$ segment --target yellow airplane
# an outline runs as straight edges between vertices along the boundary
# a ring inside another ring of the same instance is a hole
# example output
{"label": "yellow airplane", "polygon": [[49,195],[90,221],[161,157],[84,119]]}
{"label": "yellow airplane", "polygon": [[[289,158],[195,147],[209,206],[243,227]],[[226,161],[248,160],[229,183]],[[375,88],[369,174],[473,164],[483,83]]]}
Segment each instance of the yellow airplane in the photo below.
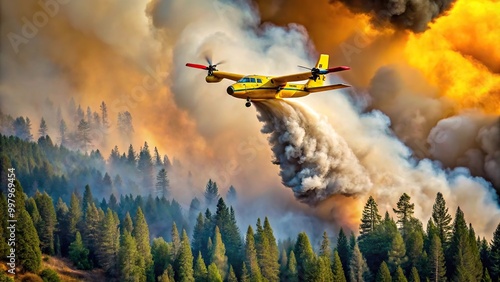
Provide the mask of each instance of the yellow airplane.
{"label": "yellow airplane", "polygon": [[[329,56],[325,54],[321,54],[315,67],[311,69],[301,66],[298,67],[309,69],[311,71],[282,76],[245,75],[233,73],[218,71],[216,67],[223,62],[212,65],[211,59],[207,58],[208,66],[198,64],[188,63],[185,65],[189,67],[207,70],[206,82],[211,83],[216,83],[221,81],[225,78],[236,82],[227,88],[227,93],[235,98],[246,99],[246,107],[251,107],[251,101],[258,101],[270,99],[295,98],[306,96],[312,93],[350,87],[349,85],[341,84],[328,85],[324,86],[325,75],[329,73],[348,70],[351,67],[343,66],[328,68],[329,60]],[[293,82],[308,80],[305,84],[298,84]]]}

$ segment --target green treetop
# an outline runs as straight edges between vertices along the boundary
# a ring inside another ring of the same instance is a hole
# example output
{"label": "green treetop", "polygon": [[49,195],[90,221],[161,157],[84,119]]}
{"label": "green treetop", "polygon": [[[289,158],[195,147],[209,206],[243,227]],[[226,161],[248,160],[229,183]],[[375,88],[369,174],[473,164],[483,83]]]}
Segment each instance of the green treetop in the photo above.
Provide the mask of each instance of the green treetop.
{"label": "green treetop", "polygon": [[376,282],[392,282],[392,278],[388,267],[386,263],[385,262],[381,262],[383,263],[381,264],[378,272],[376,278]]}

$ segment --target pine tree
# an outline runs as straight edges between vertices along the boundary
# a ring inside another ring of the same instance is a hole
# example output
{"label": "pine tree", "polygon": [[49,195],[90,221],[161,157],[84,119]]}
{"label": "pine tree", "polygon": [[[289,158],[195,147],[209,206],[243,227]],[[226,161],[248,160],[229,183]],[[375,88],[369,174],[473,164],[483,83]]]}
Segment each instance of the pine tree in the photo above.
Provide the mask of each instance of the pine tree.
{"label": "pine tree", "polygon": [[474,229],[473,230],[472,224],[469,224],[469,244],[471,252],[471,257],[472,261],[471,262],[472,264],[469,270],[473,276],[474,277],[479,281],[482,277],[483,271],[483,267],[480,256],[479,245],[477,240],[476,242],[476,237]]}
{"label": "pine tree", "polygon": [[31,123],[29,118],[24,119],[24,117],[18,117],[13,121],[12,126],[14,131],[14,135],[22,139],[27,141],[31,141],[33,139],[33,135],[31,133]]}
{"label": "pine tree", "polygon": [[136,153],[132,145],[130,144],[128,149],[127,158],[127,165],[130,167],[134,168],[136,167],[137,157]]}
{"label": "pine tree", "polygon": [[204,229],[204,219],[202,214],[201,211],[198,215],[195,226],[193,231],[193,235],[192,248],[194,253],[196,253],[200,252],[204,249],[203,247],[203,243],[204,235],[203,237]]}
{"label": "pine tree", "polygon": [[18,265],[22,267],[23,271],[35,272],[40,269],[41,261],[41,251],[39,247],[39,242],[38,235],[29,215],[25,209],[18,206],[16,211],[17,215],[16,236],[16,253]]}
{"label": "pine tree", "polygon": [[104,101],[103,100],[100,106],[101,114],[102,123],[101,121],[101,125],[102,124],[104,129],[105,129],[109,128],[109,124],[108,117],[107,107]]}
{"label": "pine tree", "polygon": [[91,142],[91,129],[89,124],[83,119],[81,119],[78,125],[78,131],[77,133],[78,139],[81,143],[81,148],[85,151],[86,151],[90,148]]}
{"label": "pine tree", "polygon": [[213,282],[222,282],[223,280],[215,263],[213,263],[209,265],[208,270],[208,281]]}
{"label": "pine tree", "polygon": [[67,126],[65,121],[63,120],[65,119],[61,119],[59,127],[59,137],[60,145],[62,146],[66,146],[67,144]]}
{"label": "pine tree", "polygon": [[41,193],[37,192],[34,197],[38,211],[40,215],[40,223],[37,230],[40,240],[40,247],[42,252],[51,255],[55,254],[54,241],[54,233],[57,221],[56,214],[52,200],[50,196],[46,193]]}
{"label": "pine tree", "polygon": [[[241,252],[243,243],[241,238],[240,233],[235,217],[234,210],[227,207],[222,197],[218,199],[217,208],[215,216],[215,225],[218,226],[222,235],[222,240],[226,248],[226,253],[228,260],[228,264],[233,265],[238,268],[242,265],[242,257]],[[224,273],[221,271],[222,276],[224,277]],[[269,231],[271,232],[270,236],[272,236],[272,230]]]}
{"label": "pine tree", "polygon": [[174,282],[174,271],[172,267],[172,265],[169,265],[164,271],[162,275],[158,276],[157,280],[159,281],[157,282]]}
{"label": "pine tree", "polygon": [[142,178],[142,186],[148,189],[152,189],[153,187],[153,180],[154,174],[153,176],[154,169],[152,157],[147,142],[145,142],[144,147],[140,150],[138,162],[138,169],[141,174]]}
{"label": "pine tree", "polygon": [[280,266],[280,280],[283,281],[285,272],[287,267],[288,262],[287,249],[283,247],[280,253],[280,258],[279,262]]}
{"label": "pine tree", "polygon": [[[112,211],[108,209],[105,216],[101,221],[99,225],[99,232],[98,234],[99,238],[96,243],[97,243],[97,250],[96,254],[99,264],[106,273],[113,277],[117,275],[117,267],[116,263],[120,246],[120,242],[119,241],[120,237],[118,225],[119,225]],[[149,240],[148,243],[149,246]]]}
{"label": "pine tree", "polygon": [[154,165],[157,167],[163,167],[164,165],[162,161],[161,157],[157,148],[156,146],[154,149]]}
{"label": "pine tree", "polygon": [[493,281],[495,281],[499,280],[500,276],[500,222],[497,226],[496,230],[494,231],[493,238],[491,244],[490,256],[491,266],[491,277]]}
{"label": "pine tree", "polygon": [[386,263],[385,262],[381,262],[383,263],[381,264],[378,272],[376,278],[376,282],[392,282],[392,278],[388,267]]}
{"label": "pine tree", "polygon": [[379,224],[381,220],[381,216],[378,211],[378,206],[373,197],[371,195],[364,207],[362,214],[362,217],[360,227],[360,235],[363,236],[373,231],[374,231],[375,227]]}
{"label": "pine tree", "polygon": [[83,214],[85,214],[87,209],[90,204],[94,203],[93,196],[89,185],[86,185],[85,188],[83,196],[82,207]]}
{"label": "pine tree", "polygon": [[139,155],[138,164],[137,164],[139,172],[141,173],[142,179],[142,184],[144,188],[148,189],[152,189],[153,187],[153,180],[154,174],[153,176],[154,169],[152,157],[147,142],[145,142],[143,147],[140,151]]}
{"label": "pine tree", "polygon": [[469,236],[469,231],[463,213],[458,206],[453,227],[453,231],[449,251],[449,255],[451,259],[451,265],[452,267],[450,272],[454,280],[461,281],[478,281],[482,278],[476,276],[476,269],[474,253],[471,247]]}
{"label": "pine tree", "polygon": [[89,250],[89,256],[92,261],[95,259],[96,254],[97,242],[99,239],[99,227],[100,229],[99,223],[101,219],[99,212],[94,203],[90,203],[85,213],[85,221],[82,234],[83,240],[85,245]]}
{"label": "pine tree", "polygon": [[446,281],[446,270],[444,256],[442,247],[441,242],[437,234],[434,234],[429,248],[428,264],[428,268],[430,272],[430,280],[436,282]]}
{"label": "pine tree", "polygon": [[362,255],[357,244],[355,244],[350,262],[350,281],[353,282],[362,282],[366,280],[369,276],[369,270],[365,260]]}
{"label": "pine tree", "polygon": [[41,217],[38,210],[35,199],[33,198],[28,198],[26,201],[25,207],[32,220],[35,227],[37,229],[37,233],[39,233],[39,229],[41,229]]}
{"label": "pine tree", "polygon": [[173,252],[174,258],[176,258],[178,254],[181,247],[181,239],[175,222],[173,222],[172,227],[171,233],[172,241]]}
{"label": "pine tree", "polygon": [[343,270],[344,268],[345,273],[349,273],[349,269],[350,253],[350,248],[349,244],[348,239],[342,227],[341,227],[339,231],[337,245],[337,250],[342,264]]}
{"label": "pine tree", "polygon": [[181,246],[178,257],[176,262],[177,268],[175,281],[186,282],[194,282],[193,269],[193,256],[191,251],[190,244],[187,234],[185,230],[183,230],[181,241]]}
{"label": "pine tree", "polygon": [[[154,281],[153,272],[153,265],[150,245],[149,240],[149,229],[145,218],[141,208],[138,206],[135,219],[135,225],[133,231],[133,235],[136,241],[137,245],[137,249],[138,251],[144,259],[147,279],[147,281]],[[192,267],[192,261],[191,264]]]}
{"label": "pine tree", "polygon": [[266,237],[269,243],[270,253],[270,260],[269,266],[271,274],[268,278],[269,282],[274,280],[272,279],[279,280],[279,262],[278,264],[279,256],[279,251],[275,236],[270,223],[268,217],[265,217],[264,222],[264,234]]}
{"label": "pine tree", "polygon": [[75,266],[79,269],[86,270],[91,269],[91,264],[88,257],[89,253],[89,251],[83,244],[83,243],[80,232],[78,230],[75,237],[75,241],[70,244],[69,249],[69,257]]}
{"label": "pine tree", "polygon": [[236,203],[237,199],[237,192],[235,188],[231,185],[228,190],[227,195],[226,193],[226,198],[228,202],[233,204]]}
{"label": "pine tree", "polygon": [[[54,247],[56,256],[61,257],[64,252],[65,257],[68,252],[67,248],[71,242],[71,235],[68,228],[68,217],[69,211],[68,207],[60,197],[57,201],[56,210],[56,221],[57,223],[54,232]],[[65,245],[61,249],[61,243]]]}
{"label": "pine tree", "polygon": [[211,251],[211,258],[210,260],[211,264],[215,264],[222,279],[224,279],[228,270],[227,256],[225,255],[226,251],[225,245],[222,241],[221,234],[219,229],[217,225],[215,228],[215,232],[212,250]]}
{"label": "pine tree", "polygon": [[91,108],[88,106],[86,110],[86,122],[90,125],[92,126],[93,119],[92,112]]}
{"label": "pine tree", "polygon": [[298,236],[294,249],[295,257],[296,255],[298,275],[299,281],[305,281],[307,276],[308,267],[314,263],[315,259],[315,255],[313,251],[308,237],[306,233],[300,232]]}
{"label": "pine tree", "polygon": [[298,276],[297,263],[295,255],[293,249],[290,253],[286,270],[285,279],[284,278],[285,281],[294,282],[298,282],[299,280]]}
{"label": "pine tree", "polygon": [[487,240],[483,237],[479,244],[480,244],[480,258],[484,268],[489,269],[491,268],[490,247],[490,246]]}
{"label": "pine tree", "polygon": [[257,258],[257,252],[255,247],[255,243],[253,230],[250,225],[247,230],[246,241],[246,258],[245,262],[248,267],[249,277],[250,281],[262,281],[262,277],[260,269]]}
{"label": "pine tree", "polygon": [[345,272],[344,272],[343,268],[339,254],[337,250],[335,250],[333,256],[332,272],[333,276],[333,281],[344,282],[346,282]]}
{"label": "pine tree", "polygon": [[394,272],[397,268],[401,266],[407,261],[405,245],[402,237],[398,232],[392,241],[392,245],[390,250],[388,254],[388,265],[390,269]]}
{"label": "pine tree", "polygon": [[166,170],[163,167],[158,173],[156,179],[156,192],[159,197],[165,197],[165,198],[169,197],[169,179],[168,179]]}
{"label": "pine tree", "polygon": [[158,238],[154,238],[151,248],[152,257],[154,266],[153,265],[154,273],[154,277],[161,276],[169,264],[173,263],[174,259],[171,256],[172,250],[172,246],[163,239],[163,236]]}
{"label": "pine tree", "polygon": [[44,137],[46,136],[48,131],[48,127],[44,118],[42,116],[38,132],[39,133],[39,137]]}
{"label": "pine tree", "polygon": [[229,271],[227,279],[227,282],[238,282],[236,275],[232,266],[231,264],[229,270]]}
{"label": "pine tree", "polygon": [[119,273],[120,281],[146,281],[146,275],[144,267],[144,261],[141,254],[137,251],[137,245],[135,240],[128,231],[125,231],[121,238],[119,251],[118,256],[118,261]]}
{"label": "pine tree", "polygon": [[246,266],[246,263],[244,262],[243,261],[242,272],[240,279],[240,282],[249,282],[250,280],[250,278],[248,270]]}
{"label": "pine tree", "polygon": [[396,270],[395,276],[393,281],[396,282],[408,282],[408,281],[405,276],[401,267],[402,266],[398,266]]}
{"label": "pine tree", "polygon": [[54,244],[55,250],[55,254],[60,257],[64,254],[64,256],[67,256],[67,248],[71,241],[71,235],[69,231],[69,210],[66,204],[62,199],[63,198],[59,198],[56,207],[56,222],[57,222],[55,230],[55,240]]}
{"label": "pine tree", "polygon": [[201,255],[201,252],[198,252],[198,256],[195,263],[194,268],[194,281],[197,282],[207,282],[207,277],[208,273],[207,272],[207,268],[203,259]]}
{"label": "pine tree", "polygon": [[405,242],[406,252],[409,262],[408,269],[413,266],[417,266],[421,259],[423,250],[424,242],[424,233],[421,222],[418,219],[414,218],[410,220],[410,229],[407,238]]}
{"label": "pine tree", "polygon": [[414,204],[410,202],[410,196],[405,193],[403,193],[399,200],[397,204],[397,209],[392,209],[398,218],[397,222],[399,226],[403,240],[406,241],[408,235],[411,230],[410,222],[413,217],[414,209]]}
{"label": "pine tree", "polygon": [[16,266],[20,266],[23,271],[36,272],[38,271],[41,265],[41,251],[39,247],[40,241],[32,220],[25,208],[25,198],[23,190],[19,182],[16,180],[14,181],[15,193],[16,209],[14,214],[15,218],[11,218],[9,214],[9,219],[13,219],[17,220],[16,225]]}
{"label": "pine tree", "polygon": [[363,255],[366,259],[371,272],[376,273],[382,262],[388,260],[389,251],[391,250],[394,239],[399,233],[397,229],[396,223],[390,218],[387,212],[383,220],[375,229],[374,231],[368,234],[362,238],[359,242],[359,247]]}
{"label": "pine tree", "polygon": [[122,232],[124,232],[126,231],[132,234],[133,230],[133,223],[129,212],[127,210],[127,212],[123,221],[122,226]]}
{"label": "pine tree", "polygon": [[119,132],[125,140],[131,140],[134,132],[133,121],[131,114],[128,110],[123,112],[119,112],[118,115],[117,125]]}
{"label": "pine tree", "polygon": [[190,223],[192,224],[197,221],[196,220],[198,215],[201,211],[201,204],[197,197],[194,197],[191,201],[189,208],[188,217],[189,224]]}
{"label": "pine tree", "polygon": [[311,268],[308,272],[308,277],[307,281],[325,281],[323,282],[333,281],[333,274],[331,266],[330,259],[325,257],[320,256],[315,259],[316,263],[315,269],[313,271]]}
{"label": "pine tree", "polygon": [[442,244],[446,246],[450,238],[452,227],[451,223],[452,219],[451,215],[448,213],[448,209],[446,206],[446,202],[444,199],[442,194],[439,191],[436,196],[435,202],[433,206],[432,217],[433,222],[437,229],[439,238],[440,238]]}
{"label": "pine tree", "polygon": [[326,231],[324,231],[320,248],[319,255],[320,256],[324,257],[330,260],[332,257],[330,242],[327,234]]}
{"label": "pine tree", "polygon": [[265,220],[264,229],[260,223],[260,218],[258,219],[257,224],[257,233],[255,236],[256,247],[259,265],[263,278],[270,282],[279,281],[279,269],[278,258],[279,252],[273,232],[270,225],[269,221],[266,216]]}
{"label": "pine tree", "polygon": [[420,282],[420,277],[418,271],[416,267],[412,267],[411,269],[409,281],[412,282]]}
{"label": "pine tree", "polygon": [[206,186],[205,193],[205,202],[208,207],[212,206],[218,199],[220,196],[218,192],[218,188],[217,183],[209,179],[209,180]]}
{"label": "pine tree", "polygon": [[80,205],[80,202],[78,198],[75,194],[76,193],[72,193],[70,202],[69,211],[69,231],[72,235],[76,234],[78,225],[82,218],[82,209]]}

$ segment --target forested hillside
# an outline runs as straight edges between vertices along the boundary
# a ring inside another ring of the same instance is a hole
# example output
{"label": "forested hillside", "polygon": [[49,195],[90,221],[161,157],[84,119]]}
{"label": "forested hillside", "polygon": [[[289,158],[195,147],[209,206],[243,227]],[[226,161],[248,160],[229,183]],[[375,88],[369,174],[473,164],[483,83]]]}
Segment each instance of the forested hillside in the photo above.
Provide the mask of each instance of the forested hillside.
{"label": "forested hillside", "polygon": [[[168,175],[169,164],[162,160],[157,151],[152,156],[146,142],[137,155],[131,145],[127,154],[120,154],[117,147],[105,159],[97,149],[88,154],[72,151],[53,143],[49,136],[41,137],[36,144],[14,137],[0,136],[0,147],[2,186],[0,198],[1,223],[0,228],[0,254],[5,261],[8,254],[7,200],[9,183],[15,186],[17,230],[16,237],[17,273],[35,273],[49,281],[57,281],[57,274],[41,269],[42,255],[68,257],[77,268],[85,270],[101,268],[110,280],[119,281],[427,281],[497,281],[500,276],[500,224],[490,242],[476,236],[472,225],[467,224],[465,214],[459,209],[449,212],[442,194],[436,195],[431,217],[424,231],[423,223],[414,216],[414,206],[409,195],[403,194],[393,210],[394,218],[386,211],[379,211],[375,200],[370,197],[364,207],[359,229],[351,231],[340,228],[337,234],[325,233],[320,246],[312,246],[307,233],[290,234],[290,238],[276,239],[270,220],[255,218],[255,225],[240,230],[237,215],[231,205],[238,205],[237,192],[233,187],[226,196],[221,196],[216,182],[208,180],[203,199],[194,198],[188,210],[184,210],[176,200],[170,197]],[[120,191],[131,191],[129,185],[150,189],[134,194],[121,194]],[[15,168],[16,181],[7,177],[9,168]],[[0,281],[8,281],[8,273],[1,273]],[[120,175],[120,171],[127,171],[128,175]],[[149,196],[141,196],[146,191]]]}

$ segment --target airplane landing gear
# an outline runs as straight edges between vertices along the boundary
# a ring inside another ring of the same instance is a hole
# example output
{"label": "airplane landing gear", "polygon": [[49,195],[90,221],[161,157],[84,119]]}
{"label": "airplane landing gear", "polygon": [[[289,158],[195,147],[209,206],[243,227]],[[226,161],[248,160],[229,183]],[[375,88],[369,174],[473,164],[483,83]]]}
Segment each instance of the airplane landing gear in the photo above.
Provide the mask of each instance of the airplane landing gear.
{"label": "airplane landing gear", "polygon": [[247,102],[245,104],[246,107],[250,107],[251,106],[251,102],[250,98],[247,98]]}

